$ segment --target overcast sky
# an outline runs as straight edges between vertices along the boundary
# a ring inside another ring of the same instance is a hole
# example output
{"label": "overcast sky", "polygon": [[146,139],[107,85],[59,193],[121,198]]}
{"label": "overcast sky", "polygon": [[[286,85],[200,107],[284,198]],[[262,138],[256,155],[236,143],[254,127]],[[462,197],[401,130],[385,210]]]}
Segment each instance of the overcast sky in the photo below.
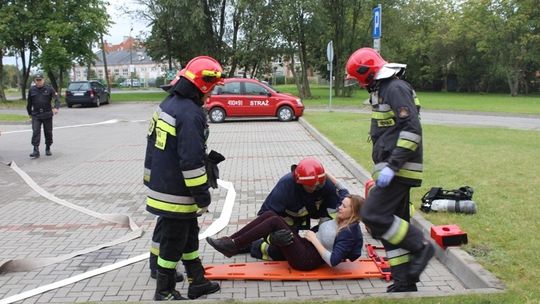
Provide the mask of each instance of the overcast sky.
{"label": "overcast sky", "polygon": [[[127,5],[134,6],[136,1],[130,0],[116,0],[111,1],[107,9],[108,13],[115,24],[111,25],[108,30],[109,34],[103,37],[106,41],[113,44],[117,44],[123,41],[123,38],[130,35],[131,26],[133,26],[132,36],[136,37],[142,32],[148,32],[145,23],[136,19],[132,19],[127,15],[122,12],[121,7]],[[2,60],[4,64],[15,64],[15,57],[4,57]]]}
{"label": "overcast sky", "polygon": [[107,10],[111,18],[111,20],[115,22],[109,29],[109,34],[103,38],[110,43],[117,44],[123,41],[123,37],[130,35],[130,30],[132,24],[133,27],[132,36],[136,36],[140,34],[140,32],[149,32],[146,28],[146,24],[140,20],[134,19],[127,15],[122,12],[121,7],[128,5],[132,6],[135,5],[135,1],[131,0],[116,0],[109,2],[114,2],[109,5]]}

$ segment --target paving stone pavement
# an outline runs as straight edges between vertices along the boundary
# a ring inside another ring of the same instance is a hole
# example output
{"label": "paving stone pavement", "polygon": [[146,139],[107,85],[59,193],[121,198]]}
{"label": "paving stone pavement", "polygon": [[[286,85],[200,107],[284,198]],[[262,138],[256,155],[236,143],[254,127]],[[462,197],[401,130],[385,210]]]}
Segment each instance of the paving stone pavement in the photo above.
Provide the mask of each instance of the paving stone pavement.
{"label": "paving stone pavement", "polygon": [[[0,137],[0,161],[7,162],[13,160],[42,187],[59,198],[100,213],[119,213],[129,215],[145,230],[145,234],[140,238],[27,272],[8,273],[0,276],[0,300],[14,295],[148,252],[152,230],[155,220],[154,216],[145,211],[145,187],[141,184],[147,122],[156,104],[114,105],[94,109],[76,108],[62,110],[62,117],[55,118],[55,127],[101,121],[115,117],[123,120],[117,123],[54,130],[53,156],[28,160],[30,133],[24,131],[29,126],[2,126],[4,134]],[[228,158],[220,166],[221,179],[233,182],[237,194],[232,216],[228,226],[216,235],[221,236],[232,234],[254,217],[265,197],[280,177],[288,171],[291,165],[308,155],[314,156],[321,160],[327,170],[345,183],[352,193],[363,194],[363,185],[342,162],[324,146],[299,122],[282,123],[275,121],[234,121],[210,125],[209,148],[223,153]],[[57,256],[110,241],[129,232],[128,227],[109,223],[56,204],[42,197],[27,186],[19,176],[7,166],[0,165],[0,244],[0,263],[10,259]],[[291,281],[221,281],[221,292],[207,296],[208,301],[229,299],[253,301],[343,299],[352,299],[377,296],[388,296],[385,292],[388,283],[380,279],[359,280]],[[25,299],[18,303],[58,303],[131,301],[136,302],[151,301],[156,281],[149,279],[148,262],[142,261]],[[469,292],[468,288],[438,260],[433,259],[421,277],[419,292],[407,296],[450,295]],[[256,261],[248,255],[226,258],[202,241],[200,245],[200,253],[204,264]],[[202,231],[218,216],[225,200],[226,191],[222,189],[212,190],[213,202],[208,213],[200,219]],[[176,288],[186,295],[187,283],[179,283]],[[367,243],[379,244],[363,230]],[[14,130],[21,133],[8,133]]]}

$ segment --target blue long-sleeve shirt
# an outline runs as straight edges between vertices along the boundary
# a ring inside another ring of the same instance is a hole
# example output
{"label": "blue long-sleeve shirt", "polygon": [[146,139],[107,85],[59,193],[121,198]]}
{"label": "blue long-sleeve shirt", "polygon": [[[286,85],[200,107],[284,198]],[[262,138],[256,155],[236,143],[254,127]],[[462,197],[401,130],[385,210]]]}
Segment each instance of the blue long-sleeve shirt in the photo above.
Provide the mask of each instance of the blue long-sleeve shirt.
{"label": "blue long-sleeve shirt", "polygon": [[356,222],[349,225],[338,232],[337,231],[337,222],[334,220],[328,221],[321,224],[317,233],[317,238],[325,248],[327,252],[321,255],[323,259],[329,266],[334,267],[346,259],[353,261],[359,258],[361,255],[363,244],[363,236],[361,230],[360,225]]}

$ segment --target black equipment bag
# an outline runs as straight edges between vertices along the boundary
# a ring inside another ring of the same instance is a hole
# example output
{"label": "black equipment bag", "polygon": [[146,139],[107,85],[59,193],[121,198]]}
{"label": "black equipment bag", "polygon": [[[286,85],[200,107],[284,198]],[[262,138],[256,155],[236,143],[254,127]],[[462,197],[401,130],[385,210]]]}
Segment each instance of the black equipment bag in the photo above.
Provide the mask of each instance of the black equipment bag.
{"label": "black equipment bag", "polygon": [[427,213],[427,212],[431,211],[431,207],[433,200],[440,199],[446,199],[458,201],[465,200],[471,200],[474,192],[473,188],[467,186],[463,186],[456,190],[445,190],[440,187],[432,187],[422,198],[421,210]]}

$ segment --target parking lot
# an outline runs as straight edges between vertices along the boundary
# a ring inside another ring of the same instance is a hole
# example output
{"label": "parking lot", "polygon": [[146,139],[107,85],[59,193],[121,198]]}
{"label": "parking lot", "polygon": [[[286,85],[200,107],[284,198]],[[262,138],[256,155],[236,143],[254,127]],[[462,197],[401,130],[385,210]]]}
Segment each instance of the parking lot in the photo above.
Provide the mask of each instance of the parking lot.
{"label": "parking lot", "polygon": [[[0,274],[0,302],[27,291],[137,256],[148,252],[155,217],[145,211],[145,189],[142,183],[143,164],[147,124],[156,104],[112,104],[101,108],[62,108],[55,121],[53,156],[31,159],[27,156],[31,151],[29,125],[3,125],[0,140],[0,161],[6,163],[13,161],[40,186],[58,198],[101,214],[115,213],[130,216],[145,232],[142,237],[29,271]],[[352,193],[364,194],[361,178],[362,169],[352,165],[349,159],[322,139],[303,122],[251,121],[235,121],[211,125],[208,147],[224,154],[228,159],[220,165],[221,178],[234,184],[236,199],[229,225],[216,236],[229,235],[253,218],[264,199],[277,180],[289,170],[290,165],[309,155],[319,158],[328,170],[345,183]],[[129,227],[104,221],[48,200],[34,191],[10,167],[2,165],[0,169],[0,191],[3,203],[0,207],[0,242],[4,245],[0,257],[0,264],[10,259],[55,257],[115,240],[130,232]],[[221,281],[222,291],[208,296],[208,301],[227,299],[281,301],[327,299],[350,299],[385,296],[424,296],[496,291],[493,286],[475,285],[454,275],[447,262],[433,259],[422,277],[418,293],[406,295],[387,295],[385,291],[388,283],[380,279],[307,281]],[[151,301],[155,287],[155,280],[149,279],[148,263],[145,260],[24,299],[19,303],[70,303],[74,302]],[[229,260],[202,241],[200,251],[203,264],[214,264],[255,261],[247,255],[239,255]],[[208,213],[199,220],[203,231],[219,216],[227,194],[224,189],[213,190],[213,202]],[[186,294],[187,284],[182,282],[176,288]],[[365,233],[367,243],[379,244]]]}

